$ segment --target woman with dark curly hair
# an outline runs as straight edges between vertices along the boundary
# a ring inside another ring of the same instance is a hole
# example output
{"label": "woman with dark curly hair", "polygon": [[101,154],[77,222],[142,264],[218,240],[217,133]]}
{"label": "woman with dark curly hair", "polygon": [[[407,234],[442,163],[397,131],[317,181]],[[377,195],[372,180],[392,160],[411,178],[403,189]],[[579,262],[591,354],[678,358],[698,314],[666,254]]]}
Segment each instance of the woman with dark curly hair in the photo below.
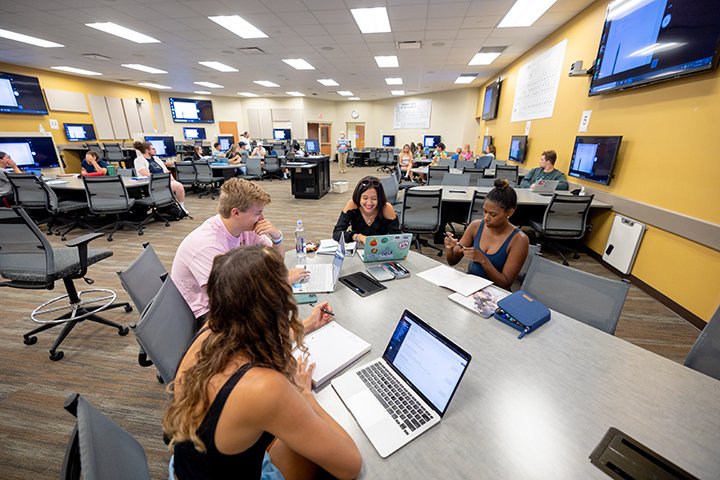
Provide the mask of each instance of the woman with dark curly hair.
{"label": "woman with dark curly hair", "polygon": [[382,185],[379,179],[373,176],[366,176],[359,181],[354,190],[352,197],[346,204],[337,221],[333,231],[333,237],[336,241],[340,241],[340,236],[344,234],[346,243],[358,241],[364,243],[367,236],[400,233],[399,221],[392,205],[388,202]]}

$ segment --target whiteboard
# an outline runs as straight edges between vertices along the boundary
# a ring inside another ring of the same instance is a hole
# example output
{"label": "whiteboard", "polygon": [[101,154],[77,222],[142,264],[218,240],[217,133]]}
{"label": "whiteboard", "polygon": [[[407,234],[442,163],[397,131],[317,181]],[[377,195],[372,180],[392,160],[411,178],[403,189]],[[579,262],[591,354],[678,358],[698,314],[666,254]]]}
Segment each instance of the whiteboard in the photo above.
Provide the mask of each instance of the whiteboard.
{"label": "whiteboard", "polygon": [[429,100],[420,100],[400,102],[395,105],[394,116],[394,128],[397,129],[405,128],[424,129],[430,128],[431,102],[433,101]]}
{"label": "whiteboard", "polygon": [[50,89],[44,89],[49,109],[52,111],[60,111],[75,112],[88,113],[88,108],[85,96],[82,92],[75,92]]}
{"label": "whiteboard", "polygon": [[567,38],[553,47],[541,53],[520,67],[514,98],[511,120],[513,122],[552,117],[560,79],[562,72],[567,42]]}
{"label": "whiteboard", "polygon": [[108,139],[115,139],[110,118],[104,96],[88,95],[92,115],[96,130],[97,138],[101,140]]}

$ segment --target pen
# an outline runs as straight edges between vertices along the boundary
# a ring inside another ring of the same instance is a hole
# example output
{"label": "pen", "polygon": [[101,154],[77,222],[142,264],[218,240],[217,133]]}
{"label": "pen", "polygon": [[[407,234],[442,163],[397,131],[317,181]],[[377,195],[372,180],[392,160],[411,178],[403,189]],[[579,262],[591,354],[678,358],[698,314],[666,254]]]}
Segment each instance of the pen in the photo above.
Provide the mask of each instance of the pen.
{"label": "pen", "polygon": [[321,312],[322,312],[331,316],[335,316],[336,315],[332,312],[324,308],[321,308]]}

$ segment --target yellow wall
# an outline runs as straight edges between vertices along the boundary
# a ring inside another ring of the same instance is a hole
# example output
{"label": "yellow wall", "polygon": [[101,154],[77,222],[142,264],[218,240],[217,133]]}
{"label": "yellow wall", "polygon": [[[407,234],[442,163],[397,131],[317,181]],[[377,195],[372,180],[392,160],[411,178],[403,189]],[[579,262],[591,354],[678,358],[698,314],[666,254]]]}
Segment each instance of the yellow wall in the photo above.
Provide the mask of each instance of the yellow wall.
{"label": "yellow wall", "polygon": [[[720,186],[713,179],[719,168],[716,141],[720,115],[720,84],[717,71],[619,93],[588,97],[589,77],[568,77],[571,62],[582,59],[586,66],[595,58],[608,1],[600,0],[589,7],[500,74],[503,81],[497,120],[480,122],[479,136],[492,134],[500,158],[507,158],[511,135],[524,135],[526,122],[511,123],[510,119],[519,68],[535,55],[552,47],[564,39],[568,41],[553,117],[532,121],[525,167],[536,167],[542,150],[553,149],[558,153],[557,169],[566,172],[583,110],[593,110],[587,135],[623,135],[623,141],[611,184],[606,186],[574,179],[572,181],[620,196],[713,223],[720,223]],[[720,303],[720,290],[716,286],[720,271],[720,253],[649,225],[631,273],[660,292],[707,321]],[[587,243],[595,252],[602,253],[610,230],[613,214],[601,214],[593,217],[594,230]],[[477,107],[482,107],[482,94]]]}

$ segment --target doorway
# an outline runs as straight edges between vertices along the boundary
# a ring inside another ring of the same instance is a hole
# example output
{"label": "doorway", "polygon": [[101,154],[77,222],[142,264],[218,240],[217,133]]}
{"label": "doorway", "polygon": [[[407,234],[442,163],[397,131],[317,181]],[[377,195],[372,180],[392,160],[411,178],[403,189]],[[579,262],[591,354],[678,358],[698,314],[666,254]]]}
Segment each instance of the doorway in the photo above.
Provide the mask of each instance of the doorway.
{"label": "doorway", "polygon": [[319,141],[321,155],[331,155],[332,149],[332,143],[331,124],[329,123],[315,123],[307,122],[307,139],[318,139]]}
{"label": "doorway", "polygon": [[351,140],[352,144],[352,148],[355,150],[362,150],[365,146],[365,124],[363,123],[348,122],[346,125],[347,138]]}

